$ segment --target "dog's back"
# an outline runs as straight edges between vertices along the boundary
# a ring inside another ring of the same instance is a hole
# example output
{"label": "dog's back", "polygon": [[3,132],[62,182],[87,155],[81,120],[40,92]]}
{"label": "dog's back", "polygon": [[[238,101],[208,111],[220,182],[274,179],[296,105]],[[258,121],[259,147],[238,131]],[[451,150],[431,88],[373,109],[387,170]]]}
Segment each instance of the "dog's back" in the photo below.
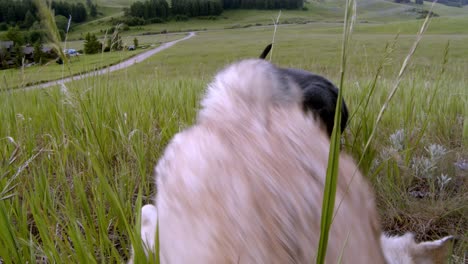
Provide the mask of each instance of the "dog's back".
{"label": "dog's back", "polygon": [[[197,122],[193,127],[176,135],[167,148],[156,169],[158,190],[157,201],[160,229],[161,263],[311,263],[315,261],[320,231],[320,218],[329,147],[328,137],[322,124],[304,112],[298,99],[299,89],[294,83],[278,74],[276,67],[263,60],[248,60],[230,66],[219,74],[210,86]],[[326,263],[337,263],[340,258],[343,263],[384,263],[380,245],[380,229],[372,191],[359,172],[353,177],[356,167],[353,161],[343,153],[340,158],[340,165],[336,204],[342,201],[331,228]]]}

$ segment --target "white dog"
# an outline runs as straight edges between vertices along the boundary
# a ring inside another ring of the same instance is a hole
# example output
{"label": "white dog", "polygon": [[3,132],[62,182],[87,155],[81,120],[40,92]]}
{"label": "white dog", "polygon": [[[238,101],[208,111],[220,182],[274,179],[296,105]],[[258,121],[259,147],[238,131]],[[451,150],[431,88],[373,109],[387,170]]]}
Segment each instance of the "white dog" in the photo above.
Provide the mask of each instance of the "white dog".
{"label": "white dog", "polygon": [[[302,108],[301,90],[297,83],[272,64],[264,60],[251,59],[234,63],[218,73],[209,86],[195,125],[175,136],[166,149],[156,168],[157,191],[156,206],[147,205],[142,208],[141,238],[148,248],[153,249],[155,242],[156,219],[159,218],[160,263],[314,263],[319,240],[321,207],[330,142],[323,122]],[[336,213],[329,235],[326,263],[438,263],[432,253],[433,249],[445,248],[446,239],[425,244],[415,244],[412,237],[393,238],[382,235],[373,192],[349,156],[341,153],[335,208]]]}

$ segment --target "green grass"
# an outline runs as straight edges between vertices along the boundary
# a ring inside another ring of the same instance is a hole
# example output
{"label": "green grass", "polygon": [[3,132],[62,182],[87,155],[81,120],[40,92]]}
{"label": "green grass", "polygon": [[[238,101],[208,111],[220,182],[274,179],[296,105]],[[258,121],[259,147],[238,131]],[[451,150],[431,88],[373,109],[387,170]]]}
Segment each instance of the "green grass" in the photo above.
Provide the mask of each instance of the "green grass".
{"label": "green grass", "polygon": [[[174,134],[193,123],[200,98],[205,86],[219,68],[240,58],[257,57],[271,40],[272,28],[250,28],[202,33],[128,69],[67,84],[66,88],[51,88],[42,90],[6,92],[0,94],[0,218],[0,257],[7,263],[37,262],[46,259],[50,262],[85,263],[114,263],[128,258],[131,241],[138,241],[135,225],[141,205],[151,202],[154,189],[153,169],[163,149]],[[384,228],[395,233],[411,230],[417,232],[418,239],[433,239],[448,234],[468,236],[468,179],[465,173],[452,164],[468,157],[467,134],[462,132],[466,123],[466,96],[468,60],[467,35],[428,35],[424,37],[393,100],[388,107],[369,150],[363,154],[364,146],[372,130],[376,116],[394,83],[402,62],[414,40],[414,35],[402,35],[395,41],[395,33],[374,35],[359,31],[352,36],[343,95],[351,112],[355,113],[345,134],[345,149],[357,159],[364,154],[361,169],[374,185]],[[338,85],[340,76],[341,33],[322,32],[319,24],[280,26],[277,33],[273,62],[281,65],[301,68],[322,74]],[[441,144],[448,150],[422,178],[413,162],[429,156],[427,149],[431,144]],[[381,60],[389,53],[377,80],[375,90],[365,108],[359,104],[368,95]],[[465,240],[455,246],[454,261],[461,257],[468,247]],[[438,187],[437,177],[443,172],[453,179],[442,189]],[[415,199],[410,192],[417,190],[430,196]],[[444,54],[448,40],[450,45],[446,64]],[[403,129],[401,140],[394,140],[399,129]],[[387,42],[394,48],[385,52]],[[433,95],[433,106],[427,105]]]}
{"label": "green grass", "polygon": [[[125,50],[105,53],[93,54],[89,55],[85,54],[77,57],[71,57],[69,67],[58,64],[53,60],[44,65],[37,65],[19,70],[15,68],[6,70],[0,71],[1,82],[0,89],[8,89],[24,87],[30,85],[58,79],[65,77],[87,72],[113,65],[130,58],[149,49],[154,48],[162,43],[171,41],[184,37],[180,34],[170,34],[166,35],[159,35],[137,36],[140,48],[133,51],[129,51]],[[66,48],[83,49],[83,41],[74,41],[66,43]],[[130,36],[122,38],[124,45],[133,45],[134,36]]]}
{"label": "green grass", "polygon": [[[174,34],[166,34],[144,35],[129,35],[122,37],[123,44],[124,46],[129,45],[133,45],[134,38],[138,38],[139,46],[144,46],[157,45],[163,43],[172,41],[181,38],[186,34],[182,33],[176,33]],[[84,40],[74,40],[66,42],[66,47],[69,48],[78,49],[76,50],[84,49]],[[102,43],[104,42],[104,37],[98,40]],[[108,39],[113,35],[108,34]],[[65,43],[61,44],[65,46]]]}
{"label": "green grass", "polygon": [[[358,33],[381,34],[395,34],[397,31],[401,34],[409,34],[414,35],[418,30],[424,21],[422,20],[417,20],[401,22],[397,22],[384,24],[357,24],[355,31]],[[468,35],[468,27],[464,26],[468,24],[468,16],[454,16],[452,17],[440,17],[432,19],[427,34],[453,34]],[[334,33],[340,32],[339,26],[334,28],[326,29],[320,29],[321,32]]]}
{"label": "green grass", "polygon": [[54,60],[50,61],[47,65],[40,65],[24,68],[24,70],[12,69],[4,70],[0,72],[2,80],[1,89],[12,89],[16,88],[58,79],[69,76],[87,72],[102,68],[107,66],[116,64],[122,61],[145,51],[142,49],[138,49],[133,51],[124,51],[104,53],[100,54],[84,55],[70,58],[70,62],[69,67],[57,64]]}

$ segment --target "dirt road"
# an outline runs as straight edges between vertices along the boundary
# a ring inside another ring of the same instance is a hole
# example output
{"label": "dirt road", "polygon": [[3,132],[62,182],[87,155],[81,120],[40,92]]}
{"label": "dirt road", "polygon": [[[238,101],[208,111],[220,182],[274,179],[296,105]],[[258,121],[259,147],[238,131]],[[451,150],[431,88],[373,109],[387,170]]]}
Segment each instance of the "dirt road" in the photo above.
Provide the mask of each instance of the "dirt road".
{"label": "dirt road", "polygon": [[154,55],[155,54],[160,52],[171,47],[179,42],[183,41],[195,36],[195,32],[191,32],[183,38],[169,42],[165,43],[158,47],[144,52],[137,55],[136,56],[112,66],[102,69],[90,72],[83,74],[52,81],[46,82],[41,84],[29,86],[22,88],[14,89],[17,90],[26,90],[39,89],[61,84],[69,82],[73,80],[78,80],[83,79],[88,77],[101,75],[123,69],[131,66],[137,63],[139,63]]}

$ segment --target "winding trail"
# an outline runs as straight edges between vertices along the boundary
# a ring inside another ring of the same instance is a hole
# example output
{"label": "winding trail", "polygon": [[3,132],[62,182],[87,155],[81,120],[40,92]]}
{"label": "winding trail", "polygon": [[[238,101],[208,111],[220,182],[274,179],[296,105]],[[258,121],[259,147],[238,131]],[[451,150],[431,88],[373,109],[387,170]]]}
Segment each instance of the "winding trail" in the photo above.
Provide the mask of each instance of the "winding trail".
{"label": "winding trail", "polygon": [[156,48],[146,51],[135,56],[131,58],[121,62],[115,65],[98,70],[90,72],[61,79],[47,82],[35,85],[27,86],[23,88],[13,89],[16,90],[20,90],[24,91],[27,90],[40,89],[65,83],[75,80],[79,80],[93,76],[103,75],[104,74],[120,70],[141,62],[147,59],[155,54],[160,52],[171,47],[179,42],[184,41],[191,38],[196,35],[195,32],[189,32],[189,34],[183,38],[168,42],[161,45]]}

